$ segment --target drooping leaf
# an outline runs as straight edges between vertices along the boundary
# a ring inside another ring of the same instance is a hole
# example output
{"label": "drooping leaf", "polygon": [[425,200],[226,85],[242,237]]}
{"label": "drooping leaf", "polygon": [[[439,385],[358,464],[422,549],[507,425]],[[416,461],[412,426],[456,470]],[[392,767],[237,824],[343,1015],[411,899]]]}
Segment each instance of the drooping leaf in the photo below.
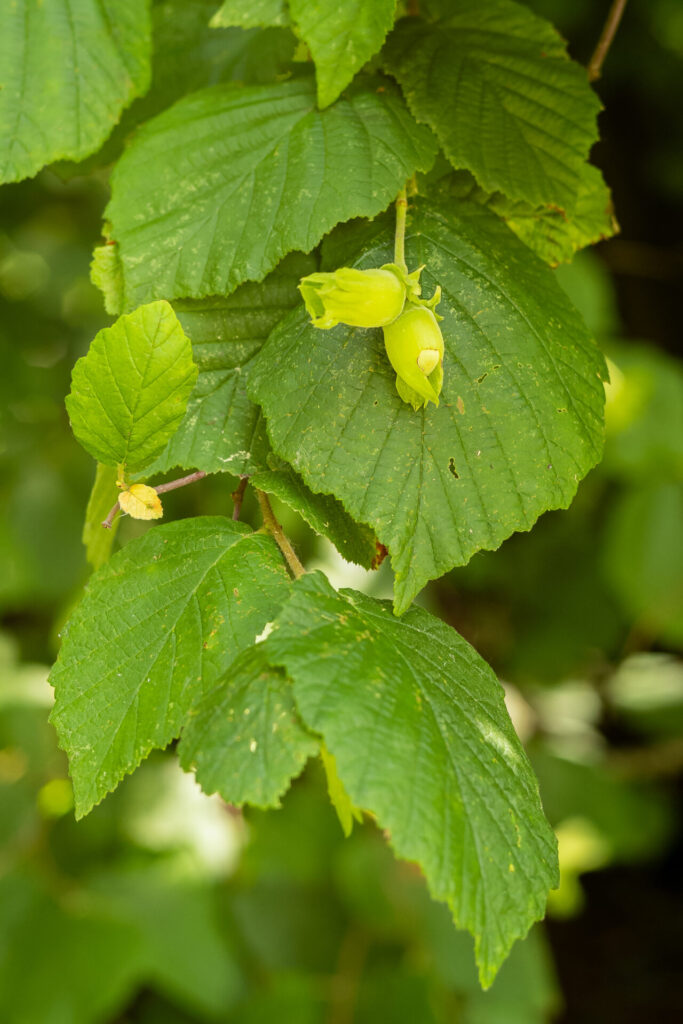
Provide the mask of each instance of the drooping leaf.
{"label": "drooping leaf", "polygon": [[503,218],[514,233],[546,262],[553,266],[570,261],[578,250],[611,237],[618,231],[618,225],[614,216],[610,193],[599,170],[590,164],[585,164],[581,171],[581,180],[577,194],[575,207],[569,216],[560,210],[544,208],[533,209],[526,203],[511,203],[502,197],[491,202],[491,207]]}
{"label": "drooping leaf", "polygon": [[187,712],[220,677],[240,650],[252,643],[286,595],[287,577],[278,549],[268,536],[251,533],[246,526],[220,518],[202,517],[159,526],[121,550],[92,577],[84,597],[64,631],[61,653],[50,677],[57,697],[52,717],[69,760],[78,816],[84,815],[155,747],[163,747],[178,734]]}
{"label": "drooping leaf", "polygon": [[292,679],[296,704],[306,724],[321,735],[335,759],[339,775],[354,805],[373,811],[399,857],[419,862],[433,896],[448,903],[457,925],[472,931],[482,984],[489,985],[515,939],[525,935],[533,921],[543,916],[548,889],[557,883],[556,842],[541,808],[536,780],[508,717],[501,687],[490,668],[455,631],[422,609],[411,609],[403,619],[394,618],[389,605],[352,591],[335,592],[321,573],[298,579],[265,644],[272,662],[283,666]]}
{"label": "drooping leaf", "polygon": [[317,91],[319,107],[324,108],[335,100],[365,63],[380,49],[393,22],[396,8],[396,0],[347,0],[343,3],[333,0],[290,0],[289,6],[292,17],[316,64]]}
{"label": "drooping leaf", "polygon": [[[415,413],[396,393],[395,376],[385,356],[381,332],[339,327],[316,331],[302,311],[294,311],[277,327],[253,365],[249,386],[252,397],[262,405],[274,449],[294,467],[312,489],[334,494],[357,521],[368,523],[390,552],[396,576],[396,607],[403,612],[424,583],[467,561],[476,550],[497,547],[513,530],[527,530],[545,509],[568,506],[580,479],[598,460],[602,445],[605,362],[552,274],[493,214],[476,204],[452,203],[442,208],[421,203],[412,213],[406,242],[409,266],[427,265],[422,277],[425,296],[440,284],[444,293],[439,309],[446,350],[441,403]],[[360,267],[377,266],[391,259],[392,226],[373,225],[344,231],[345,244],[329,255],[336,265],[356,261]]]}
{"label": "drooping leaf", "polygon": [[101,330],[94,339],[88,353],[75,364],[72,374],[72,386],[66,404],[74,434],[86,450],[105,465],[125,464],[129,471],[141,470],[162,452],[167,442],[182,421],[189,396],[197,379],[197,369],[192,359],[192,348],[168,302],[158,301],[142,307],[128,315],[121,316],[112,327]]}
{"label": "drooping leaf", "polygon": [[563,41],[550,24],[513,0],[459,0],[452,13],[432,25],[413,17],[400,21],[384,49],[385,67],[400,81],[413,115],[432,126],[452,166],[470,170],[484,189],[538,205],[553,205],[572,212],[581,186],[582,166],[597,136],[596,117],[601,105],[588,83],[585,69],[568,59]]}
{"label": "drooping leaf", "polygon": [[119,493],[116,485],[117,477],[116,468],[97,463],[95,478],[87,506],[82,536],[88,562],[96,570],[109,559],[119,523],[120,517],[116,517],[110,529],[103,528],[102,523],[118,499]]}
{"label": "drooping leaf", "polygon": [[120,160],[112,177],[112,199],[106,211],[122,259],[127,304],[135,304],[160,295],[169,298],[196,298],[229,293],[245,280],[260,280],[291,250],[309,251],[335,223],[357,216],[373,216],[388,205],[410,173],[430,166],[436,152],[430,130],[416,125],[389,79],[371,79],[354,87],[347,97],[323,112],[316,111],[314,83],[307,77],[270,86],[242,88],[223,85],[193,93],[143,127]]}
{"label": "drooping leaf", "polygon": [[262,456],[264,431],[259,425],[259,410],[246,397],[246,383],[251,362],[276,324],[298,301],[297,285],[299,278],[313,270],[313,259],[301,254],[291,254],[264,282],[244,284],[233,295],[196,301],[178,300],[174,306],[183,329],[192,342],[192,352],[199,371],[196,385],[190,397],[184,419],[149,472],[164,472],[175,467],[201,470],[208,473],[227,472],[237,475],[265,468]]}
{"label": "drooping leaf", "polygon": [[245,803],[264,808],[280,806],[280,799],[309,757],[317,752],[318,742],[301,724],[295,707],[291,684],[281,669],[269,667],[265,645],[261,643],[248,648],[240,654],[219,683],[190,714],[179,747],[180,762],[186,770],[194,769],[202,789],[209,794],[217,791],[226,802],[240,806]]}
{"label": "drooping leaf", "polygon": [[466,171],[453,172],[451,179],[439,183],[437,194],[452,195],[487,205],[507,223],[508,227],[543,260],[552,266],[571,261],[578,250],[613,236],[619,229],[614,215],[610,193],[599,170],[586,162],[581,169],[581,179],[574,209],[570,215],[559,209],[545,206],[536,206],[524,201],[512,201],[500,193],[491,194],[477,186],[474,177]]}
{"label": "drooping leaf", "polygon": [[243,0],[223,0],[222,4],[209,23],[214,28],[237,26],[245,29],[258,27],[277,26],[284,26],[289,24],[289,18],[284,0],[252,0],[246,5]]}
{"label": "drooping leaf", "polygon": [[123,108],[149,87],[150,23],[148,0],[16,0],[0,5],[0,182],[17,181],[35,174],[42,166],[59,158],[79,159],[99,148],[117,121]]}

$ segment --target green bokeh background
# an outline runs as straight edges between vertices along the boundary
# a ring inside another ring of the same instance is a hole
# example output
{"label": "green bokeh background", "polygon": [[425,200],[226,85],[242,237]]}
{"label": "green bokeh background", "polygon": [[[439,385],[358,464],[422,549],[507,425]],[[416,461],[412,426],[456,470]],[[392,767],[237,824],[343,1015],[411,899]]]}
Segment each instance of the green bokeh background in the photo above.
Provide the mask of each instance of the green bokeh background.
{"label": "green bokeh background", "polygon": [[[84,821],[74,822],[65,760],[47,723],[52,693],[45,682],[63,624],[88,575],[80,535],[94,464],[71,437],[63,402],[73,364],[108,318],[87,273],[108,194],[106,165],[72,177],[46,170],[34,180],[0,188],[0,1021],[9,1024],[185,1024],[200,1022],[323,1024],[529,1024],[680,1019],[683,1012],[677,953],[683,939],[680,811],[683,792],[683,373],[679,306],[683,251],[683,147],[679,111],[683,71],[683,10],[677,0],[632,1],[597,88],[606,107],[594,156],[613,189],[622,234],[557,272],[612,362],[606,459],[583,483],[570,511],[546,514],[536,527],[430,586],[420,600],[469,638],[509,687],[510,711],[538,772],[546,810],[561,839],[562,887],[551,897],[548,921],[517,946],[489,993],[478,991],[469,938],[454,931],[445,909],[429,901],[417,869],[394,861],[380,833],[368,823],[344,841],[317,766],[307,769],[278,812],[238,814],[200,792],[169,751],[155,755]],[[345,564],[291,512],[277,509],[302,558],[340,582],[384,596],[392,585],[387,567],[372,576]],[[561,27],[577,60],[588,60],[608,4],[591,0],[535,0],[531,5]],[[229,513],[235,481],[226,476],[166,496],[166,517]],[[126,521],[117,543],[150,527]],[[243,518],[259,522],[248,494]],[[195,86],[189,61],[182,86]]]}

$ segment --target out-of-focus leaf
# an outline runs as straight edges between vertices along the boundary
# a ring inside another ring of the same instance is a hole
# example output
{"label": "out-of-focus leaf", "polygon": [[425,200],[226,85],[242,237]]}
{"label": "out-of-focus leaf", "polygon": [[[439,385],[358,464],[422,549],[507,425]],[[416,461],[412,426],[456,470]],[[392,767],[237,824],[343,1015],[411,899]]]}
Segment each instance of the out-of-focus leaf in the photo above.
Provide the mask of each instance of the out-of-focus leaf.
{"label": "out-of-focus leaf", "polygon": [[615,500],[604,528],[604,570],[608,581],[625,611],[631,618],[634,628],[679,646],[683,646],[683,544],[681,540],[681,525],[683,521],[683,482],[649,482],[645,481],[626,490]]}
{"label": "out-of-focus leaf", "polygon": [[102,523],[117,500],[119,493],[116,485],[117,475],[116,468],[98,463],[94,482],[87,506],[82,536],[88,562],[96,570],[109,559],[121,517],[116,517],[110,529],[103,528]]}

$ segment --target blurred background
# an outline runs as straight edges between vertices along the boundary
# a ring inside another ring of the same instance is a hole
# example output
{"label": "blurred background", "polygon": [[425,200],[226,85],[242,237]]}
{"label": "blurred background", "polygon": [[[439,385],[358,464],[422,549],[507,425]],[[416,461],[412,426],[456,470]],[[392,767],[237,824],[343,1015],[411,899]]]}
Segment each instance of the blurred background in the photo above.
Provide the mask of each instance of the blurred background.
{"label": "blurred background", "polygon": [[[276,812],[242,814],[201,793],[168,751],[154,755],[83,821],[75,823],[65,761],[47,719],[52,701],[46,673],[57,652],[59,631],[88,574],[80,534],[94,466],[70,435],[63,403],[73,364],[108,318],[89,276],[90,253],[99,240],[109,169],[126,129],[90,164],[44,171],[37,179],[0,188],[0,1019],[3,1024],[258,1024],[276,1019],[292,1024],[599,1024],[682,1020],[683,864],[683,376],[680,305],[683,283],[683,7],[678,0],[631,1],[597,88],[606,107],[593,157],[612,187],[621,234],[556,272],[611,361],[605,460],[582,484],[571,510],[546,514],[530,534],[519,534],[428,588],[421,601],[470,639],[506,684],[511,714],[539,776],[544,806],[560,840],[562,887],[551,895],[548,920],[517,945],[489,993],[478,990],[469,938],[455,931],[444,908],[431,902],[414,867],[394,861],[378,831],[369,823],[344,840],[316,766],[310,766]],[[230,29],[220,49],[204,28],[217,3],[194,0],[178,20],[178,5],[157,3],[155,17],[161,49],[152,92],[127,114],[129,126],[173,101],[174,89],[266,73],[249,65],[248,33]],[[277,510],[307,564],[324,568],[334,581],[386,596],[392,584],[386,567],[372,576],[345,564],[293,514]],[[607,0],[535,0],[529,4],[560,27],[575,58],[587,63],[608,6]],[[166,496],[166,518],[230,511],[235,481],[226,476]],[[284,30],[273,30],[273,64],[291,47]],[[145,526],[127,521],[119,533],[122,544]],[[243,517],[259,521],[249,497]]]}

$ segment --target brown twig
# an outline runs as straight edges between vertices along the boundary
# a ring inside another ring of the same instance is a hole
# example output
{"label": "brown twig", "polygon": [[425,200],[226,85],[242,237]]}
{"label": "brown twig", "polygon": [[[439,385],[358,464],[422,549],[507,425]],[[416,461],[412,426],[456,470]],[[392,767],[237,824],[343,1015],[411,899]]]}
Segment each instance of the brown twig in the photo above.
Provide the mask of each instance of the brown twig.
{"label": "brown twig", "polygon": [[262,513],[264,525],[271,534],[278,545],[294,577],[298,579],[305,574],[305,569],[294,551],[292,545],[275,516],[268,496],[262,491],[256,489],[256,494]]}
{"label": "brown twig", "polygon": [[600,77],[603,64],[614,38],[624,12],[627,0],[613,0],[595,50],[587,66],[588,78],[591,83]]}
{"label": "brown twig", "polygon": [[232,519],[236,521],[240,519],[241,509],[244,495],[249,479],[249,475],[244,474],[240,476],[240,482],[236,490],[230,495],[234,504]]}
{"label": "brown twig", "polygon": [[[158,494],[164,493],[187,485],[202,479],[207,475],[204,471],[196,471],[196,472],[166,483],[153,487]],[[103,528],[108,529],[112,527],[114,518],[120,507],[118,500],[110,510],[106,518],[101,524]]]}

